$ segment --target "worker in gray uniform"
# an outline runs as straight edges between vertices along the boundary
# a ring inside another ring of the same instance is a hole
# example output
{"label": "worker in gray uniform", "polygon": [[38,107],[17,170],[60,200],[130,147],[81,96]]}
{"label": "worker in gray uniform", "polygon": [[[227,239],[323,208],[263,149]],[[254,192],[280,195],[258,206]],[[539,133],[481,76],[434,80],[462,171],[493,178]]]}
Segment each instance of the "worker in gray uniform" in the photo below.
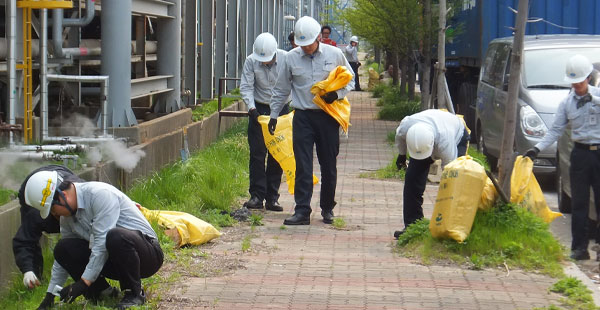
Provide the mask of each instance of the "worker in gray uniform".
{"label": "worker in gray uniform", "polygon": [[[331,71],[338,66],[343,66],[350,70],[350,65],[339,48],[318,42],[322,26],[310,16],[303,16],[296,22],[294,31],[295,37],[295,43],[301,47],[294,49],[288,53],[282,67],[276,84],[273,90],[270,119],[268,127],[271,134],[276,130],[277,118],[287,101],[288,95],[292,94],[292,106],[295,110],[293,122],[293,147],[296,163],[296,170],[294,198],[296,203],[294,215],[284,220],[285,225],[310,225],[311,203],[313,188],[313,146],[316,146],[316,152],[321,169],[321,186],[320,201],[321,213],[324,223],[333,223],[333,209],[336,204],[335,199],[335,194],[337,179],[337,171],[336,162],[339,151],[339,124],[335,119],[317,106],[313,101],[314,95],[310,92],[311,88],[315,83],[326,79]],[[344,88],[329,92],[321,96],[325,103],[331,104],[339,99],[343,99],[354,87],[354,82],[350,81]]]}
{"label": "worker in gray uniform", "polygon": [[351,66],[354,73],[355,91],[361,91],[359,76],[358,70],[361,65],[358,59],[358,40],[357,36],[352,36],[350,39],[350,44],[345,47],[345,51],[346,57],[348,61]]}
{"label": "worker in gray uniform", "polygon": [[[253,45],[253,53],[246,58],[241,78],[240,90],[242,97],[248,108],[249,119],[247,137],[250,151],[249,166],[249,191],[251,198],[243,205],[250,209],[262,209],[265,200],[265,209],[273,211],[284,211],[278,201],[281,181],[283,171],[279,164],[268,152],[265,144],[261,126],[257,119],[261,115],[270,115],[271,110],[269,105],[271,101],[272,89],[277,80],[279,70],[287,52],[277,48],[277,42],[274,36],[266,32],[258,35]],[[286,103],[279,113],[280,116],[289,113],[289,108]]]}
{"label": "worker in gray uniform", "polygon": [[105,281],[96,281],[105,277],[119,281],[124,295],[117,308],[122,309],[145,304],[145,295],[142,289],[141,278],[150,277],[158,271],[163,262],[163,253],[154,230],[133,201],[123,193],[110,184],[99,182],[91,182],[73,183],[62,179],[56,171],[40,171],[31,176],[25,187],[25,202],[39,210],[41,218],[47,218],[49,214],[61,218],[60,223],[61,238],[53,249],[55,259],[46,296],[38,309],[47,309],[53,306],[54,298],[52,293],[57,285],[62,286],[70,274],[75,283],[60,289],[60,300],[71,303],[79,296],[84,295],[90,290],[97,290],[99,285],[107,285]]}
{"label": "worker in gray uniform", "polygon": [[567,61],[564,81],[571,84],[571,91],[560,103],[552,126],[539,143],[524,154],[533,160],[537,157],[538,153],[554,143],[561,137],[567,125],[571,125],[571,138],[575,142],[570,157],[570,167],[572,219],[571,229],[572,233],[571,258],[577,260],[586,260],[590,258],[588,250],[588,236],[589,224],[588,215],[590,199],[590,187],[593,187],[596,210],[600,212],[600,89],[589,84],[593,70],[593,66],[589,59],[581,55],[574,55]]}
{"label": "worker in gray uniform", "polygon": [[[423,217],[423,198],[430,166],[435,160],[441,159],[443,167],[451,161],[466,154],[468,143],[470,136],[463,122],[458,116],[442,110],[430,109],[405,117],[400,123],[396,131],[395,142],[399,152],[396,162],[397,169],[406,169],[403,193],[403,213],[404,229],[393,233],[396,239],[403,234],[407,227]],[[407,168],[406,153],[411,157]]]}

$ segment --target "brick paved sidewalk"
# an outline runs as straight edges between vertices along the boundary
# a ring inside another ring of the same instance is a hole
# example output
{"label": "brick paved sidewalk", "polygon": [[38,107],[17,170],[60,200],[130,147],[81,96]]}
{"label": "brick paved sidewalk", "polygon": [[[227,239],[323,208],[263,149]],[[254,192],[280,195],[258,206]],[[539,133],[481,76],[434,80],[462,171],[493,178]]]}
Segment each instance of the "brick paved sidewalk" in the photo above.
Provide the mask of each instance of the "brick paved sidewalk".
{"label": "brick paved sidewalk", "polygon": [[[286,208],[282,213],[264,212],[264,225],[253,232],[252,247],[259,250],[241,255],[246,268],[236,270],[233,274],[220,277],[186,279],[181,288],[164,294],[187,300],[194,300],[196,305],[177,309],[344,309],[528,309],[548,305],[552,301],[557,304],[558,295],[547,293],[547,288],[557,280],[548,277],[512,270],[507,277],[506,270],[484,271],[465,270],[452,266],[423,266],[393,253],[393,231],[401,228],[402,182],[358,178],[359,173],[378,169],[391,161],[395,152],[385,141],[387,134],[395,129],[398,123],[374,120],[377,108],[367,92],[353,93],[349,96],[353,108],[349,139],[341,138],[341,148],[338,160],[338,184],[336,197],[338,204],[334,213],[346,221],[348,230],[336,230],[322,223],[318,207],[319,185],[315,187],[312,204],[313,210],[310,226],[292,226],[282,227],[283,219],[293,213],[293,197],[287,193],[287,187],[282,183],[280,203]],[[217,241],[208,251],[216,255],[240,250],[240,241],[236,244]],[[431,215],[437,186],[427,186],[424,206],[426,217]],[[315,159],[315,173],[320,172]]]}

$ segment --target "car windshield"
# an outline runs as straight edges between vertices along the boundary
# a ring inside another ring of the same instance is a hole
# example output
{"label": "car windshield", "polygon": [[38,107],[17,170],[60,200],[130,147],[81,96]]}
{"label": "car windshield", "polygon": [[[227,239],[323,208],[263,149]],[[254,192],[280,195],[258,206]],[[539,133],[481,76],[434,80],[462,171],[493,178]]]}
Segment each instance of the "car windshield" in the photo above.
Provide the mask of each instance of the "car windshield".
{"label": "car windshield", "polygon": [[575,54],[580,54],[586,56],[593,63],[596,70],[600,70],[600,47],[578,47],[576,48],[557,48],[530,50],[524,52],[524,72],[523,80],[526,88],[546,88],[553,89],[565,87],[570,88],[570,84],[564,81],[566,61]]}

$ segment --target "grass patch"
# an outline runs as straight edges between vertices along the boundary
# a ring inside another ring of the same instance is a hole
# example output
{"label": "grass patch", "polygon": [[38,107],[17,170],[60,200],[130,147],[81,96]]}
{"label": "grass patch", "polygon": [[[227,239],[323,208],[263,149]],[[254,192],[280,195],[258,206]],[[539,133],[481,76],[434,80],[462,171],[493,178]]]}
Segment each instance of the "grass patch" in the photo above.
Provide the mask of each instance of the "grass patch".
{"label": "grass patch", "polygon": [[[214,99],[207,102],[202,103],[199,107],[192,109],[192,121],[200,121],[218,110],[218,99]],[[225,108],[240,100],[240,98],[222,97],[222,109],[226,109]]]}
{"label": "grass patch", "polygon": [[469,148],[467,152],[468,155],[472,157],[474,161],[478,162],[480,164],[488,171],[490,171],[490,167],[488,161],[487,162],[487,157],[480,152],[474,147],[469,147]]}
{"label": "grass patch", "polygon": [[395,156],[390,163],[384,167],[375,171],[363,172],[359,174],[359,178],[383,179],[395,179],[404,180],[406,171],[404,169],[398,170],[395,163],[396,159]]}
{"label": "grass patch", "polygon": [[18,192],[8,189],[0,188],[0,205],[2,205],[9,202],[10,201],[16,199],[17,197]]}
{"label": "grass patch", "polygon": [[371,92],[372,92],[372,97],[375,98],[381,98],[386,90],[387,89],[389,88],[389,85],[386,85],[385,83],[381,83],[374,86]]}
{"label": "grass patch", "polygon": [[248,148],[246,134],[247,120],[241,122],[212,145],[198,153],[194,154],[185,162],[179,162],[165,168],[132,187],[127,194],[133,199],[148,209],[163,210],[173,210],[186,212],[196,216],[218,227],[229,226],[234,222],[227,213],[236,202],[238,198],[245,195],[248,187]]}
{"label": "grass patch", "polygon": [[263,221],[262,223],[263,217],[264,216],[257,214],[252,214],[249,218],[250,225],[253,226],[264,226]]}
{"label": "grass patch", "polygon": [[478,211],[474,221],[471,233],[463,243],[458,243],[452,240],[439,240],[432,237],[429,231],[429,219],[423,219],[408,227],[398,240],[397,245],[404,255],[420,258],[423,263],[430,263],[435,260],[449,260],[461,264],[466,264],[475,269],[487,267],[518,268],[528,271],[538,271],[553,276],[561,276],[563,272],[560,263],[565,259],[563,247],[554,238],[550,232],[547,224],[535,215],[522,208],[510,204],[497,206],[488,211]]}
{"label": "grass patch", "polygon": [[556,282],[548,291],[559,293],[567,297],[565,298],[561,298],[562,305],[569,309],[586,310],[593,310],[600,309],[593,303],[592,292],[579,280],[572,277],[566,277]]}
{"label": "grass patch", "polygon": [[246,235],[242,241],[241,248],[242,252],[246,252],[250,251],[251,247],[251,242],[252,236],[250,235]]}

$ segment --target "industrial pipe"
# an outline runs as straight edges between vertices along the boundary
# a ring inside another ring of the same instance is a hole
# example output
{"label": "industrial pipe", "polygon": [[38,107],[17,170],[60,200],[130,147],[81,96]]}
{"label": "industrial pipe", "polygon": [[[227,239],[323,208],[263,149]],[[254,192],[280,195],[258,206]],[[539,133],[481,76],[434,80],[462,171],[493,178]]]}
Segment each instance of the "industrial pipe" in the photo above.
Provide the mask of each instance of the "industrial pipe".
{"label": "industrial pipe", "polygon": [[78,19],[64,18],[63,15],[63,9],[53,9],[52,27],[53,29],[53,37],[54,55],[59,58],[69,57],[73,56],[86,55],[88,51],[86,48],[63,48],[63,40],[62,36],[63,26],[72,26],[81,27],[85,26],[91,22],[94,16],[94,0],[86,0],[86,15]]}
{"label": "industrial pipe", "polygon": [[58,136],[51,136],[53,137],[48,137],[46,141],[57,143],[64,143],[89,144],[100,143],[112,141],[121,141],[125,142],[127,140],[124,138],[115,138],[111,136],[97,137],[92,138],[80,137]]}
{"label": "industrial pipe", "polygon": [[[9,43],[8,56],[8,85],[9,101],[8,122],[11,126],[16,124],[15,118],[16,100],[16,25],[17,21],[16,16],[17,9],[16,8],[16,1],[7,1],[6,5],[9,12],[9,20],[8,39]],[[9,144],[10,146],[14,145],[14,134],[11,130],[9,133]]]}
{"label": "industrial pipe", "polygon": [[79,151],[85,151],[86,146],[82,144],[58,144],[56,145],[16,145],[10,148],[12,149],[10,150],[23,151],[23,152],[27,151],[31,152],[32,151],[38,152],[47,151],[74,152]]}
{"label": "industrial pipe", "polygon": [[47,64],[48,60],[47,51],[47,35],[48,13],[47,9],[41,9],[41,32],[40,49],[41,53],[40,66],[40,79],[41,101],[40,113],[41,115],[41,124],[42,138],[48,136],[48,95]]}

